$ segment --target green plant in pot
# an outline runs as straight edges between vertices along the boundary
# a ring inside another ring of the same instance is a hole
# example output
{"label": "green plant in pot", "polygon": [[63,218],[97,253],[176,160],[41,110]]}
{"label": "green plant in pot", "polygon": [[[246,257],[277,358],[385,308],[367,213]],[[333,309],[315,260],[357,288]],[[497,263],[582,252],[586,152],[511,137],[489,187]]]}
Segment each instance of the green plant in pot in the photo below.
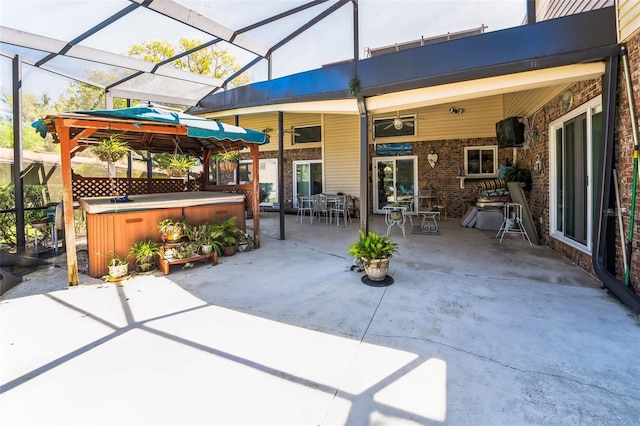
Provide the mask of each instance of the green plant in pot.
{"label": "green plant in pot", "polygon": [[115,163],[123,159],[129,153],[130,149],[128,143],[122,140],[116,135],[112,134],[110,136],[91,148],[91,152],[99,159],[107,163],[108,167],[108,176],[110,181],[111,191],[115,195],[115,184],[113,179],[116,175],[115,167]]}
{"label": "green plant in pot", "polygon": [[109,259],[107,264],[108,270],[108,274],[102,277],[106,281],[114,281],[122,279],[128,275],[128,262],[127,258],[119,256],[114,252],[110,250],[106,255]]}
{"label": "green plant in pot", "polygon": [[135,261],[138,273],[146,273],[154,271],[157,266],[157,259],[160,252],[160,244],[154,241],[148,240],[140,241],[133,244],[130,248],[129,255],[136,260]]}
{"label": "green plant in pot", "polygon": [[218,163],[219,168],[223,171],[232,171],[236,169],[240,159],[240,155],[239,151],[227,151],[225,148],[224,151],[219,152],[213,155],[213,157]]}
{"label": "green plant in pot", "polygon": [[214,228],[219,234],[218,240],[222,247],[223,251],[225,255],[233,255],[235,252],[239,236],[243,233],[242,230],[237,227],[235,223],[235,217],[232,217],[219,224],[215,225],[214,224]]}
{"label": "green plant in pot", "polygon": [[182,239],[184,232],[184,228],[189,225],[186,221],[176,220],[170,218],[166,218],[158,223],[158,228],[163,242],[178,242]]}
{"label": "green plant in pot", "polygon": [[506,168],[504,176],[504,182],[518,182],[522,183],[525,190],[530,190],[532,186],[532,176],[530,170],[520,166],[517,163],[512,166]]}
{"label": "green plant in pot", "polygon": [[190,155],[174,153],[167,156],[166,158],[166,162],[163,167],[169,176],[174,177],[183,177],[187,175],[189,171],[192,167],[197,165],[197,159]]}
{"label": "green plant in pot", "polygon": [[361,260],[368,278],[372,281],[382,281],[386,278],[389,268],[389,261],[393,253],[398,251],[398,244],[390,241],[386,235],[379,235],[373,232],[365,233],[361,230],[359,233],[359,238],[349,246],[348,251],[354,257]]}

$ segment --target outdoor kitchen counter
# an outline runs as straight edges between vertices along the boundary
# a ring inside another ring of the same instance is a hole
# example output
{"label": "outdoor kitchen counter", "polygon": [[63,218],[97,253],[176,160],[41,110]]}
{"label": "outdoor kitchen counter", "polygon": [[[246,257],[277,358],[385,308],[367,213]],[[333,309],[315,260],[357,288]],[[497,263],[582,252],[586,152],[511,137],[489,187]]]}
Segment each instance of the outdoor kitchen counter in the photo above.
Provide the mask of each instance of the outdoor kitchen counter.
{"label": "outdoor kitchen counter", "polygon": [[[107,264],[111,251],[123,258],[127,257],[131,245],[136,242],[146,240],[160,241],[158,223],[165,219],[185,220],[192,225],[200,225],[204,223],[218,223],[235,216],[236,225],[245,232],[246,228],[245,215],[245,195],[239,194],[201,191],[154,194],[145,194],[130,196],[129,202],[111,202],[112,197],[79,198],[79,205],[87,214],[87,242],[89,258],[89,276],[99,277],[107,275]],[[133,260],[130,260],[130,269],[135,267]]]}

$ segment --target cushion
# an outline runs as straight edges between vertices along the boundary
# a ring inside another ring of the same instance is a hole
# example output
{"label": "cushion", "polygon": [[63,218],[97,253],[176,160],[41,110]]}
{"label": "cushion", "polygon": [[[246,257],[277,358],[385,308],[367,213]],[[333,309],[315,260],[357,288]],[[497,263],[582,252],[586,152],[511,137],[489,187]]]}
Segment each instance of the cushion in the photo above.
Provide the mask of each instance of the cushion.
{"label": "cushion", "polygon": [[478,211],[478,207],[471,207],[465,214],[462,218],[460,222],[461,226],[464,227],[473,227],[475,223],[476,219],[476,215]]}
{"label": "cushion", "polygon": [[497,231],[500,229],[503,222],[503,212],[495,210],[479,210],[476,216],[476,222],[475,227],[482,230],[493,230]]}

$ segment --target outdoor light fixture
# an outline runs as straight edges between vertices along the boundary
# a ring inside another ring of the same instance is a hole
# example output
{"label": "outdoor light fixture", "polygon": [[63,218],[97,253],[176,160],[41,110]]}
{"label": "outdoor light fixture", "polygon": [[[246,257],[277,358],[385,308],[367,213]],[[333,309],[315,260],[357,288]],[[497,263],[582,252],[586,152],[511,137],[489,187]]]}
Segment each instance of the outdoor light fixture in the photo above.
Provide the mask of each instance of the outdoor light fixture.
{"label": "outdoor light fixture", "polygon": [[460,108],[451,107],[449,110],[450,113],[455,114],[462,114],[464,111],[464,109]]}

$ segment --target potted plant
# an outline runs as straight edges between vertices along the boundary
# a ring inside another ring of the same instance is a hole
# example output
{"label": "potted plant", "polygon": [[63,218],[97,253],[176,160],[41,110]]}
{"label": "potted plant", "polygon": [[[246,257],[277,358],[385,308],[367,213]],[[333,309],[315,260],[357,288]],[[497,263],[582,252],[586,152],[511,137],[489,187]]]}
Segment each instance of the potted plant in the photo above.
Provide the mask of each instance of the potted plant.
{"label": "potted plant", "polygon": [[238,251],[243,252],[251,249],[252,247],[252,240],[249,234],[245,233],[241,233],[238,238]]}
{"label": "potted plant", "polygon": [[233,255],[235,252],[239,236],[243,233],[242,230],[237,227],[235,223],[235,217],[232,217],[219,224],[212,226],[218,236],[217,239],[222,247],[223,253],[228,256]]}
{"label": "potted plant", "polygon": [[220,170],[225,171],[232,171],[236,169],[240,159],[240,155],[239,151],[227,151],[225,148],[224,151],[218,152],[212,156],[217,160]]}
{"label": "potted plant", "polygon": [[175,220],[168,218],[159,222],[158,226],[161,236],[162,242],[178,242],[182,239],[184,231],[185,226],[189,226],[185,221]]}
{"label": "potted plant", "polygon": [[120,139],[117,135],[111,134],[109,138],[102,141],[97,145],[91,148],[91,152],[99,159],[102,161],[107,162],[108,168],[108,175],[112,192],[115,192],[115,184],[113,179],[116,175],[115,168],[115,163],[121,160],[129,153],[130,149],[129,145],[124,141]]}
{"label": "potted plant", "polygon": [[390,211],[390,215],[391,219],[397,221],[402,220],[402,217],[403,213],[400,204],[396,202],[395,201],[392,205],[393,209]]}
{"label": "potted plant", "polygon": [[530,170],[520,166],[517,163],[512,166],[506,168],[504,175],[504,181],[509,182],[513,181],[522,183],[525,190],[530,190],[532,186],[532,176]]}
{"label": "potted plant", "polygon": [[368,278],[372,281],[382,281],[386,278],[389,268],[389,262],[393,253],[397,252],[398,248],[397,243],[390,241],[386,235],[379,235],[373,232],[365,233],[361,230],[357,241],[350,245],[348,250],[351,255],[361,260]]}
{"label": "potted plant", "polygon": [[116,281],[122,279],[128,275],[128,259],[118,256],[114,251],[110,251],[107,253],[108,261],[108,274],[102,278],[106,281]]}
{"label": "potted plant", "polygon": [[166,162],[163,162],[163,167],[169,176],[174,177],[183,177],[187,175],[189,171],[193,166],[197,165],[197,159],[189,155],[175,153],[167,156],[166,158]]}
{"label": "potted plant", "polygon": [[148,273],[154,271],[156,267],[157,258],[160,253],[160,244],[154,241],[148,240],[140,241],[133,244],[130,248],[129,254],[135,259],[136,266],[139,273]]}

